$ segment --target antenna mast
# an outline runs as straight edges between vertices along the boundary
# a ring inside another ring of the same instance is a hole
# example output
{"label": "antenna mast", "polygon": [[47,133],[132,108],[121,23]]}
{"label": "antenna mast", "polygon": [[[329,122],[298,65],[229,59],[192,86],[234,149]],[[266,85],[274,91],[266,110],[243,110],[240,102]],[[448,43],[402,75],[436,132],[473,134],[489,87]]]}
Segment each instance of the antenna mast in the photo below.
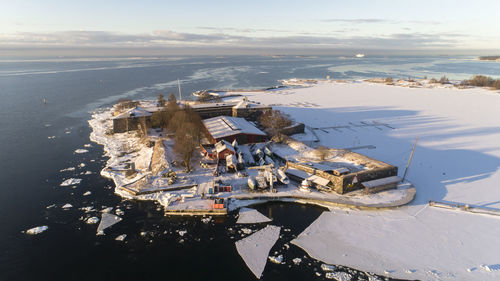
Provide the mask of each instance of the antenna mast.
{"label": "antenna mast", "polygon": [[182,97],[181,90],[180,81],[178,78],[178,85],[179,99],[182,104]]}

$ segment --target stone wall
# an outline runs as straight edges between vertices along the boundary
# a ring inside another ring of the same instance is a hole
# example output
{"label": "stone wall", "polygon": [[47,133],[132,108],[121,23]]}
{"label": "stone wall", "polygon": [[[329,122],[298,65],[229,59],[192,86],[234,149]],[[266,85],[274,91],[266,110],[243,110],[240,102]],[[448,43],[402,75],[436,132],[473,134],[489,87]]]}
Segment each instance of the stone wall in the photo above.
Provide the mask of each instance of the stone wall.
{"label": "stone wall", "polygon": [[[373,160],[378,162],[378,164],[383,163],[384,165],[380,167],[372,169],[364,170],[359,172],[347,174],[339,176],[334,175],[307,165],[299,163],[287,162],[288,167],[291,167],[296,169],[301,170],[313,175],[317,175],[326,179],[330,180],[332,182],[328,186],[332,188],[336,193],[342,194],[363,188],[361,182],[392,176],[397,176],[398,168],[394,166],[387,164],[377,160],[373,159]],[[353,184],[353,180],[356,175],[358,178],[358,182]],[[371,159],[363,155],[361,156]]]}

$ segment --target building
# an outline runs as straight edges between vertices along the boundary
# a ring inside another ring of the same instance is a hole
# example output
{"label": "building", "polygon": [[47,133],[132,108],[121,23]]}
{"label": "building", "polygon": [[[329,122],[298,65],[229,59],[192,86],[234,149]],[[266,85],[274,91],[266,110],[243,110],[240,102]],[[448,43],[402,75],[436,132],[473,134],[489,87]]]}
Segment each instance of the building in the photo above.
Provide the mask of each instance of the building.
{"label": "building", "polygon": [[138,107],[133,108],[129,109],[124,112],[117,115],[112,118],[113,122],[113,133],[121,133],[129,131],[137,130],[139,124],[143,123],[149,126],[151,117],[153,113],[147,110]]}
{"label": "building", "polygon": [[235,102],[204,103],[192,104],[190,106],[195,112],[199,114],[202,119],[211,118],[220,116],[224,116],[241,117],[246,119],[255,121],[264,112],[272,110],[272,107],[262,105],[257,103],[251,102],[246,98],[243,98],[240,102]]}
{"label": "building", "polygon": [[213,157],[215,158],[222,159],[226,159],[226,156],[231,155],[235,155],[236,152],[235,151],[234,147],[228,142],[224,140],[222,140],[215,144],[214,151],[216,153],[212,153]]}
{"label": "building", "polygon": [[[260,105],[262,104],[252,103],[245,98],[238,102],[203,103],[189,104],[193,111],[197,113],[202,119],[224,116],[241,117],[255,121],[263,113],[272,109],[271,107]],[[151,119],[154,119],[155,115],[160,113],[166,108],[155,106],[134,106],[136,107],[126,110],[113,118],[113,133],[121,133],[129,131],[137,130],[139,122],[146,122],[147,127],[151,127]]]}
{"label": "building", "polygon": [[340,167],[338,162],[334,163],[322,162],[324,163],[310,163],[287,161],[287,173],[292,179],[297,180],[309,179],[319,187],[329,189],[341,194],[360,189],[364,189],[370,192],[377,192],[383,190],[397,187],[397,184],[402,180],[397,177],[398,171],[397,167],[355,152],[348,152],[341,157],[347,162],[353,162],[363,168],[355,168],[351,166]]}
{"label": "building", "polygon": [[267,140],[267,135],[248,121],[243,118],[224,116],[219,116],[203,120],[203,123],[206,129],[207,135],[211,143],[216,143],[222,140],[232,143],[235,139],[240,144],[263,142]]}

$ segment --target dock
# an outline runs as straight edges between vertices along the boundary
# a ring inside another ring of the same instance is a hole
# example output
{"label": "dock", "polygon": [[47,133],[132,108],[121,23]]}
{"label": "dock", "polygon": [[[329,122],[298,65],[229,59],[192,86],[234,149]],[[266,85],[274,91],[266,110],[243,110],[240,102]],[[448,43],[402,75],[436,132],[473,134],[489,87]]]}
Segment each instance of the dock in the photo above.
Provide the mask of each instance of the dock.
{"label": "dock", "polygon": [[164,186],[156,188],[136,188],[133,186],[128,186],[126,185],[119,187],[121,190],[125,191],[130,194],[135,196],[149,194],[160,192],[169,191],[174,191],[186,189],[189,189],[193,187],[197,186],[197,184],[189,183],[191,184],[175,184],[167,186]]}
{"label": "dock", "polygon": [[478,214],[484,214],[489,215],[500,216],[500,210],[496,209],[480,207],[470,206],[467,204],[455,203],[441,202],[430,200],[429,202],[429,206],[434,207],[447,209],[451,210],[455,210],[473,213]]}

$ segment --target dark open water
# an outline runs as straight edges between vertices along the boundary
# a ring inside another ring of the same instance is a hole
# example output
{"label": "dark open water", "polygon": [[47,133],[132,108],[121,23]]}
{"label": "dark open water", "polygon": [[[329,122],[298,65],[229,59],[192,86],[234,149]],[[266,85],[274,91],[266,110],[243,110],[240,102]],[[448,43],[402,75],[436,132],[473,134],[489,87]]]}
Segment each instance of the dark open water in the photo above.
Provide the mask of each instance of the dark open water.
{"label": "dark open water", "polygon": [[[122,201],[111,189],[112,182],[98,175],[106,160],[102,156],[102,147],[93,143],[88,154],[75,154],[74,150],[88,144],[90,129],[87,123],[91,111],[112,104],[121,98],[153,98],[159,93],[176,92],[177,78],[181,79],[184,96],[196,90],[211,88],[243,88],[276,86],[278,79],[293,78],[323,78],[328,75],[335,79],[352,79],[375,77],[439,77],[445,75],[452,79],[464,79],[476,74],[500,77],[500,63],[475,61],[472,57],[369,57],[362,59],[344,59],[336,57],[315,57],[309,58],[288,56],[279,58],[263,57],[224,57],[64,59],[16,60],[8,59],[0,61],[0,280],[256,280],[237,253],[233,243],[241,237],[236,232],[243,227],[235,225],[234,215],[205,224],[198,218],[164,217],[153,202]],[[284,254],[286,265],[267,264],[262,280],[299,280],[320,279],[314,273],[321,264],[305,256],[305,252],[292,245],[286,250],[281,249],[320,215],[323,209],[317,207],[288,204],[267,204],[257,208],[274,219],[272,223],[289,229],[271,250]],[[122,222],[107,230],[105,236],[95,236],[96,225],[88,225],[78,219],[86,214],[77,208],[91,206],[99,210],[106,206],[117,207],[125,211]],[[50,230],[35,236],[24,235],[22,231],[38,225],[48,225]],[[82,183],[75,188],[58,186],[62,181],[71,177],[83,178]],[[128,235],[125,243],[113,240],[119,233]],[[292,265],[291,259],[302,256],[304,262],[299,266]],[[75,206],[68,210],[60,209],[66,202]],[[188,230],[187,234],[182,238],[175,230]],[[75,171],[59,172],[66,167],[76,167]],[[91,196],[83,196],[84,191],[92,191]],[[86,171],[92,171],[91,175],[79,175]],[[85,163],[84,169],[76,166],[81,163]],[[256,230],[263,226],[251,226]],[[44,97],[48,104],[41,103]]]}

